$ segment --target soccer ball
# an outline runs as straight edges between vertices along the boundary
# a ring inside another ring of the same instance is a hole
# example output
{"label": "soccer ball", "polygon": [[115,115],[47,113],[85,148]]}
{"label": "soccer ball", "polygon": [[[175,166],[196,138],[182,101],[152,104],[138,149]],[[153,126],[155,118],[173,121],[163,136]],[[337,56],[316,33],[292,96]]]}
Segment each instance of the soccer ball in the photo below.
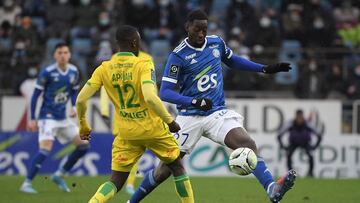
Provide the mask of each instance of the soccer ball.
{"label": "soccer ball", "polygon": [[248,148],[238,148],[231,153],[229,159],[229,165],[232,172],[236,174],[241,175],[243,176],[248,175],[254,171],[256,167],[257,163],[257,157],[253,150],[252,150]]}

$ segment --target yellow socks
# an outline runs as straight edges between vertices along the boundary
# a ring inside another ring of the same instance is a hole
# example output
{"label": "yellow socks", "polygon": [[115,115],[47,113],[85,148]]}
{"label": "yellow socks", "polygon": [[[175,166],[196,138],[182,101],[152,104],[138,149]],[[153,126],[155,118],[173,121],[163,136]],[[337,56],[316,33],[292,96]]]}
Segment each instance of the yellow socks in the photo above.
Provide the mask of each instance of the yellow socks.
{"label": "yellow socks", "polygon": [[104,203],[108,201],[110,199],[116,194],[117,190],[116,186],[111,182],[109,181],[104,183],[98,188],[98,189],[96,193],[94,195],[89,201],[89,203]]}
{"label": "yellow socks", "polygon": [[183,174],[185,175],[174,177],[174,178],[176,190],[180,198],[182,203],[194,203],[193,191],[192,190],[191,184],[189,178],[187,174]]}
{"label": "yellow socks", "polygon": [[135,184],[136,175],[138,168],[138,163],[134,165],[131,170],[127,180],[127,185],[131,185],[134,186]]}

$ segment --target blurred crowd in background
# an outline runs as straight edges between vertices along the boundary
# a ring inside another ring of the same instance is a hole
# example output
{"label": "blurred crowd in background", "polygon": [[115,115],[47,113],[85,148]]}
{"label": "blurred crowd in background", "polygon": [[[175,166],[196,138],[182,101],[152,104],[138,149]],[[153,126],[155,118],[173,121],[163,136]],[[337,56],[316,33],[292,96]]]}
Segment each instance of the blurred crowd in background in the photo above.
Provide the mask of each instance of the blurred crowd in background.
{"label": "blurred crowd in background", "polygon": [[143,41],[143,49],[153,56],[157,71],[157,76],[160,81],[167,56],[186,35],[184,28],[187,13],[191,10],[201,8],[209,14],[208,35],[216,34],[222,37],[235,53],[257,62],[267,64],[282,61],[290,62],[294,70],[289,73],[270,75],[234,71],[228,68],[224,68],[225,88],[229,92],[267,91],[272,92],[287,92],[286,97],[321,99],[325,98],[360,99],[360,1],[352,0],[156,0],[2,0],[0,4],[0,88],[2,94],[19,94],[19,86],[27,78],[34,78],[41,67],[53,62],[52,54],[55,44],[64,41],[70,45],[72,53],[72,63],[79,66],[83,82],[103,60],[109,59],[116,50],[114,35],[117,26],[124,23],[133,25],[139,28]]}

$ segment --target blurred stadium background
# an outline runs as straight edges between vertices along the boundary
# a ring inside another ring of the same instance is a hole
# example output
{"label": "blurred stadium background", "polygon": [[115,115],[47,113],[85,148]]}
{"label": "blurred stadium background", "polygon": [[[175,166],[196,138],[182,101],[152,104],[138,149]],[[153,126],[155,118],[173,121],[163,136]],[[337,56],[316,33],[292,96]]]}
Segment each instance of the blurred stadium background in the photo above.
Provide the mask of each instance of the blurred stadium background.
{"label": "blurred stadium background", "polygon": [[[153,55],[159,82],[168,54],[185,36],[184,26],[186,12],[198,8],[204,9],[209,15],[208,35],[214,34],[222,36],[235,53],[257,62],[267,64],[283,61],[290,62],[293,68],[292,72],[273,75],[240,72],[225,68],[224,73],[225,88],[228,99],[227,105],[245,116],[245,126],[257,142],[261,154],[267,161],[269,168],[276,175],[280,175],[286,171],[285,153],[279,149],[276,137],[278,131],[284,123],[294,117],[296,109],[303,109],[307,119],[320,129],[324,129],[324,137],[319,149],[315,150],[315,177],[331,179],[359,179],[360,173],[360,1],[353,0],[137,0],[1,0],[0,5],[0,177],[0,183],[10,184],[15,193],[22,178],[4,175],[26,175],[31,156],[37,149],[37,134],[26,132],[28,117],[28,100],[32,92],[36,76],[40,68],[53,62],[51,54],[56,43],[64,41],[70,44],[72,52],[72,62],[79,67],[83,84],[101,60],[109,58],[115,51],[114,34],[117,25],[124,23],[134,25],[140,29],[143,40],[143,49]],[[90,120],[94,130],[91,151],[72,169],[72,174],[96,176],[107,175],[110,171],[110,153],[112,137],[109,133],[111,126],[100,116],[98,99],[94,98],[89,107]],[[228,150],[203,139],[193,153],[184,162],[191,176],[233,176],[227,166]],[[55,170],[59,162],[65,161],[67,155],[73,148],[67,145],[63,150],[58,143],[41,171],[45,175]],[[306,175],[307,163],[304,152],[298,151],[295,155],[294,165],[302,178]],[[140,162],[140,171],[145,172],[155,165],[156,161],[153,155],[147,153]],[[360,194],[350,193],[346,201],[330,199],[326,202],[357,202]],[[93,190],[86,193],[84,199],[90,196],[104,177],[100,177],[98,182],[94,181]],[[300,194],[300,202],[313,200],[304,194]],[[349,190],[359,188],[359,184],[355,181]],[[248,199],[248,202],[266,202],[266,198],[262,197],[261,201]],[[169,109],[175,114],[175,108],[169,105]],[[81,200],[62,200],[68,202],[77,202]],[[262,189],[254,186],[259,194]],[[308,186],[317,183],[310,180]],[[225,198],[220,201],[234,202]],[[291,202],[297,202],[294,196]],[[49,202],[39,200],[33,202]]]}

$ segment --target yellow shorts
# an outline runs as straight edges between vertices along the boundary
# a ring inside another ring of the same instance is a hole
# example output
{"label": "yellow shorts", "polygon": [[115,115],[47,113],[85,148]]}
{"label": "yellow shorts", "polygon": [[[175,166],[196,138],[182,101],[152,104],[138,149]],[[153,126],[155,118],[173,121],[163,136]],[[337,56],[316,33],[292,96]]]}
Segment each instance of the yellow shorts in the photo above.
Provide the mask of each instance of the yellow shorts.
{"label": "yellow shorts", "polygon": [[126,172],[130,172],[134,164],[136,164],[147,148],[148,149],[153,152],[159,159],[165,163],[170,163],[177,159],[180,153],[177,141],[172,134],[168,134],[170,135],[160,139],[158,138],[154,139],[140,140],[124,140],[119,137],[115,138],[112,149],[112,170],[115,171]]}

